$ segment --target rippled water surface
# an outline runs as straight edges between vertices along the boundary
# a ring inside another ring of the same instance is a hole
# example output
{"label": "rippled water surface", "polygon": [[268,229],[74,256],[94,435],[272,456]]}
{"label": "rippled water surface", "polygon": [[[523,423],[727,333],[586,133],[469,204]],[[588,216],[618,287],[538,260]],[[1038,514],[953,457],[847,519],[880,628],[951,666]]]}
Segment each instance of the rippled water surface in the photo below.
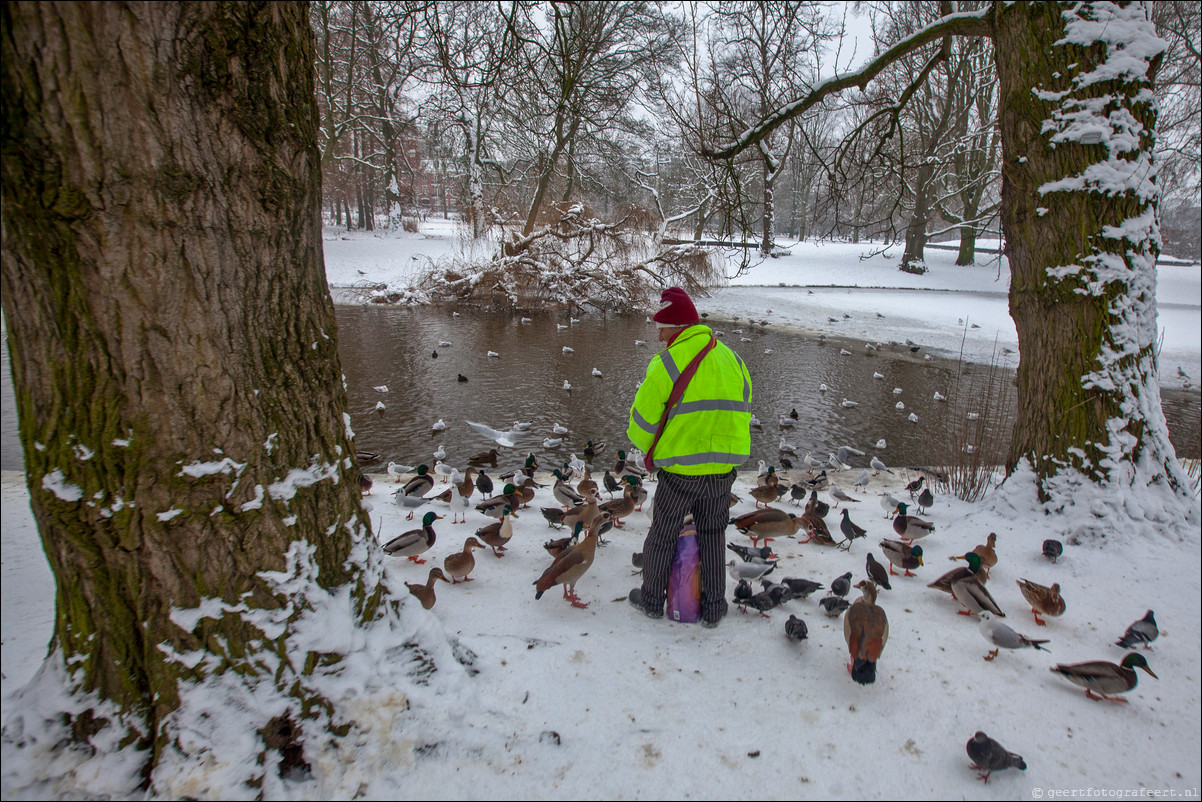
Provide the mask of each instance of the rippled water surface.
{"label": "rippled water surface", "polygon": [[[588,439],[607,446],[597,465],[611,465],[618,448],[624,446],[627,415],[635,389],[657,347],[654,328],[641,317],[589,315],[577,322],[542,316],[529,322],[507,315],[454,316],[442,310],[368,306],[338,306],[339,344],[358,451],[377,452],[380,461],[368,470],[383,470],[388,461],[433,465],[433,451],[442,444],[450,464],[462,465],[467,457],[493,444],[464,424],[468,419],[506,430],[516,421],[532,421],[529,436],[514,449],[502,449],[501,465],[517,465],[528,450],[536,453],[545,467],[582,452]],[[896,466],[943,464],[968,443],[988,443],[991,432],[1004,445],[1010,425],[1004,408],[1013,408],[1013,372],[1002,370],[990,386],[988,366],[969,366],[962,371],[946,360],[927,361],[901,344],[882,343],[875,352],[860,342],[823,341],[744,322],[723,321],[712,324],[747,363],[754,383],[753,410],[763,424],[753,435],[752,469],[759,459],[780,466],[782,437],[797,453],[783,455],[798,465],[808,452],[823,460],[840,445],[851,445]],[[1165,390],[1162,400],[1179,457],[1199,457],[1199,394]],[[3,349],[3,469],[21,469],[7,343]],[[561,446],[550,450],[542,445],[556,423],[570,429]],[[784,429],[778,421],[795,409],[797,421]],[[440,418],[448,427],[441,433],[430,428]],[[850,460],[855,467],[866,465],[867,457]],[[872,447],[884,437],[886,449]],[[844,408],[843,398],[859,404]],[[937,391],[950,400],[933,400]]]}

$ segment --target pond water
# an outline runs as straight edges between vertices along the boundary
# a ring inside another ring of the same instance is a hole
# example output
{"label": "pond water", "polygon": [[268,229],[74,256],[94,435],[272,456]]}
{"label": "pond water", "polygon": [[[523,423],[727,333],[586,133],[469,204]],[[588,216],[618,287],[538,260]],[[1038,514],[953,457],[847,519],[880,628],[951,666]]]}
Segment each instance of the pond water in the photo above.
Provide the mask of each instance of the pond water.
{"label": "pond water", "polygon": [[[455,315],[445,310],[340,304],[337,308],[340,350],[357,450],[378,453],[380,462],[364,467],[383,473],[388,462],[433,465],[435,449],[444,446],[448,463],[462,466],[467,457],[493,444],[464,423],[472,420],[505,431],[516,421],[532,421],[528,437],[502,452],[501,466],[515,466],[532,450],[547,468],[582,453],[588,440],[607,445],[595,465],[612,465],[618,448],[626,447],[625,428],[630,402],[657,345],[654,328],[643,317],[588,315],[576,322],[545,315],[526,322],[514,315]],[[742,321],[713,321],[712,325],[747,364],[754,383],[753,409],[763,428],[753,432],[751,469],[759,459],[780,467],[782,438],[797,452],[783,455],[799,467],[808,452],[821,459],[845,444],[868,453],[848,461],[859,468],[874,454],[892,466],[945,464],[972,443],[980,454],[1005,446],[1013,406],[1013,363],[992,373],[988,365],[961,366],[945,360],[928,361],[902,344],[883,343],[873,352],[862,342],[825,341]],[[1197,458],[1201,450],[1199,394],[1165,390],[1163,404],[1179,457]],[[7,345],[2,344],[2,469],[22,469]],[[559,448],[543,447],[555,423],[569,429]],[[794,409],[798,419],[786,429],[778,422]],[[440,433],[431,428],[439,418],[447,425]],[[873,448],[883,437],[886,449]],[[949,400],[935,401],[937,391]],[[845,398],[859,405],[844,407]]]}

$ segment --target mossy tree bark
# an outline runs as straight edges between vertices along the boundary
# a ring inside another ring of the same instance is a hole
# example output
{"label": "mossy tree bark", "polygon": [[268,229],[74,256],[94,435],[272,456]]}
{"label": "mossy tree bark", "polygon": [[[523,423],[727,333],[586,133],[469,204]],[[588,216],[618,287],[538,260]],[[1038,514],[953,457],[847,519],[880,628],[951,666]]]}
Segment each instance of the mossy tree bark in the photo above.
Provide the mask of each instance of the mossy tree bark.
{"label": "mossy tree bark", "polygon": [[999,6],[995,37],[1000,93],[1000,128],[1004,145],[1002,219],[1011,274],[1010,307],[1020,342],[1017,419],[1008,459],[1010,470],[1025,457],[1045,481],[1065,468],[1077,469],[1095,481],[1117,478],[1146,456],[1171,478],[1180,476],[1162,419],[1155,358],[1156,331],[1155,262],[1160,248],[1155,209],[1158,198],[1151,158],[1157,114],[1151,88],[1160,53],[1150,29],[1140,34],[1140,5],[1025,3]]}
{"label": "mossy tree bark", "polygon": [[[307,670],[284,652],[284,633],[306,605],[270,583],[268,573],[308,569],[316,587],[352,586],[358,612],[368,619],[380,600],[361,575],[370,527],[360,503],[320,238],[320,180],[311,32],[303,3],[89,3],[21,2],[2,5],[2,43],[3,296],[31,505],[58,588],[52,659],[63,660],[76,685],[129,713],[153,764],[166,745],[160,724],[176,706],[184,685],[225,671],[276,683],[283,696],[293,694],[295,715],[322,704],[294,681]],[[204,605],[222,612],[181,618],[178,611]],[[254,624],[253,611],[266,611],[280,629]],[[198,663],[176,659],[185,654],[205,655]],[[276,728],[296,734],[300,720]]]}

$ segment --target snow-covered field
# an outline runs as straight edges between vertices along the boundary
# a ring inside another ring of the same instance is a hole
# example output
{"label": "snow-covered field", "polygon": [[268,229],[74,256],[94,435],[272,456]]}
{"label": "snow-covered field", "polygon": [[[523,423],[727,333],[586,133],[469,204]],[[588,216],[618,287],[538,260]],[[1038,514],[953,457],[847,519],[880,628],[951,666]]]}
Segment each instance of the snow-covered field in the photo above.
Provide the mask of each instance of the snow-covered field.
{"label": "snow-covered field", "polygon": [[[739,799],[919,797],[1025,799],[1060,795],[1197,797],[1202,784],[1199,661],[1202,650],[1202,535],[1134,493],[1114,498],[1139,525],[1106,529],[1107,507],[1091,500],[1069,515],[1045,515],[1028,476],[1021,474],[971,505],[941,493],[925,517],[936,524],[916,578],[896,577],[878,600],[890,619],[890,635],[874,686],[859,686],[848,677],[841,619],[826,618],[816,599],[790,601],[766,618],[734,609],[716,630],[644,618],[624,600],[639,580],[629,564],[648,527],[647,514],[636,511],[609,539],[576,589],[590,607],[574,610],[554,588],[536,602],[532,585],[550,562],[541,544],[564,533],[549,529],[537,507],[556,505],[547,488],[523,511],[505,558],[477,550],[472,583],[437,586],[438,603],[428,612],[408,604],[386,650],[413,637],[451,639],[472,653],[471,670],[449,659],[429,678],[390,666],[388,691],[409,709],[358,747],[355,764],[315,765],[319,782],[282,785],[278,798],[597,799]],[[804,244],[738,278],[697,305],[715,316],[764,316],[782,325],[878,340],[911,338],[956,354],[964,337],[969,354],[1017,344],[1007,307],[1005,272],[995,263],[956,269],[953,252],[931,251],[927,276],[910,277],[884,256],[860,261],[858,246]],[[54,590],[19,475],[3,476],[3,716],[6,728],[41,660],[52,629]],[[994,531],[999,561],[988,582],[1011,627],[1028,636],[1048,639],[1049,653],[1014,650],[986,663],[987,643],[949,595],[926,587]],[[869,532],[846,552],[785,538],[773,544],[781,560],[773,576],[806,577],[826,584],[847,571],[864,578],[865,555],[894,534],[877,494],[908,498],[902,487],[914,474],[877,474],[849,515]],[[454,232],[429,225],[426,234],[399,238],[330,235],[325,243],[329,284],[349,287],[361,280],[401,284],[425,255],[437,258],[455,248]],[[1154,610],[1162,635],[1145,654],[1159,680],[1142,673],[1126,704],[1096,701],[1048,670],[1054,663],[1122,659],[1118,636],[1148,609]],[[1199,266],[1161,269],[1162,373],[1173,387],[1177,365],[1197,381],[1202,358]],[[134,795],[133,789],[112,791],[101,774],[77,784],[42,783],[66,762],[54,749],[29,750],[14,762],[5,746],[4,798],[74,798],[84,793]],[[489,518],[471,510],[467,524],[451,525],[447,505],[432,501],[438,538],[423,567],[389,557],[389,582],[418,582]],[[969,767],[964,743],[979,729],[1024,756],[1028,769],[996,773],[986,786]],[[1061,584],[1068,611],[1038,628],[1014,583],[1021,578]],[[392,502],[390,477],[378,474],[368,505],[383,540],[415,525]],[[204,794],[215,799],[247,796],[214,766]],[[246,713],[212,701],[232,740],[250,726]],[[808,622],[809,639],[795,644],[784,637],[784,622],[792,613]],[[735,514],[750,510],[754,471],[740,476]],[[1039,551],[1045,537],[1065,541],[1064,558],[1052,565]],[[379,677],[345,674],[343,691],[371,687]],[[869,454],[841,484],[849,488]],[[826,519],[837,534],[840,509]],[[729,542],[750,543],[730,529]]]}

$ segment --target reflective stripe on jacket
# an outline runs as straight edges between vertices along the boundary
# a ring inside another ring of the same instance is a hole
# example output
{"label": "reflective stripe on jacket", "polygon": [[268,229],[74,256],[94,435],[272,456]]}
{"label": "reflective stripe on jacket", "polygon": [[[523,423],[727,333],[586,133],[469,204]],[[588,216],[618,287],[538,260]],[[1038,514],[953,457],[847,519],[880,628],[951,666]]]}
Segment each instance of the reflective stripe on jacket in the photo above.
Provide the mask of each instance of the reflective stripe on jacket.
{"label": "reflective stripe on jacket", "polygon": [[[653,453],[654,464],[673,473],[688,475],[724,473],[746,461],[750,456],[751,378],[739,355],[719,341],[713,350],[703,358],[681,400],[671,413],[664,432]],[[713,334],[708,326],[694,325],[681,332],[669,347],[652,358],[631,409],[627,432],[630,441],[644,452],[650,448],[675,381],[692,360],[709,342]]]}

